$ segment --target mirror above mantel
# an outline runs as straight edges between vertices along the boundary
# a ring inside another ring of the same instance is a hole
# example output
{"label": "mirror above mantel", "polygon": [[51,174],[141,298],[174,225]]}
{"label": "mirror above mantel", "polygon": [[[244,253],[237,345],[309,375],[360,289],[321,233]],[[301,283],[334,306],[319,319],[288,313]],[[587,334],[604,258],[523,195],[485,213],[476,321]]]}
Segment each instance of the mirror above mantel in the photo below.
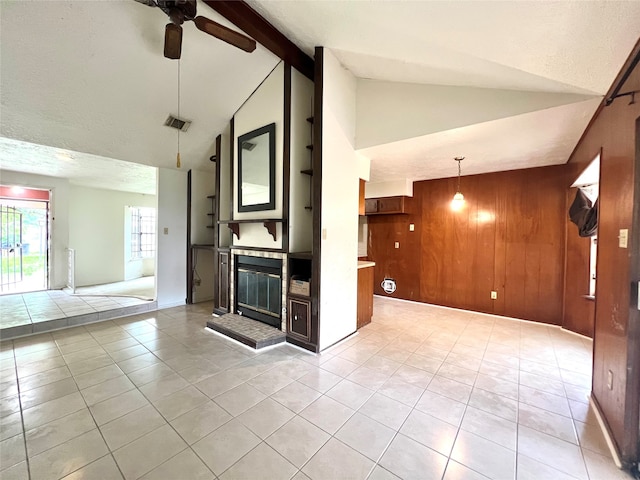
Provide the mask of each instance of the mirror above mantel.
{"label": "mirror above mantel", "polygon": [[238,139],[237,143],[238,153],[238,164],[237,199],[239,212],[263,211],[275,209],[275,122],[242,135]]}

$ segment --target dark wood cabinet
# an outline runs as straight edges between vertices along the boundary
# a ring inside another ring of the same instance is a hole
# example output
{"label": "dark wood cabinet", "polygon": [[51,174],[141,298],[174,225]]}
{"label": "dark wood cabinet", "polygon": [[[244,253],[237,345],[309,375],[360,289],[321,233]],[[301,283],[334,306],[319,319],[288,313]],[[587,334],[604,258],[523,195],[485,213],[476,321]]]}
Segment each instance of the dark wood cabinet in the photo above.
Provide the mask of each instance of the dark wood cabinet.
{"label": "dark wood cabinet", "polygon": [[359,268],[357,276],[357,327],[358,329],[371,322],[373,311],[373,298],[374,276],[374,266],[369,266],[367,267]]}
{"label": "dark wood cabinet", "polygon": [[[288,254],[288,275],[287,280],[288,284],[287,299],[287,341],[302,348],[315,352],[317,351],[318,337],[317,304],[317,294],[314,285],[312,271],[313,255],[309,252],[298,252]],[[301,288],[292,288],[292,281],[310,282],[308,290]]]}
{"label": "dark wood cabinet", "polygon": [[402,214],[406,213],[405,204],[405,199],[408,197],[402,196],[395,196],[391,197],[370,198],[365,200],[365,215],[388,214]]}
{"label": "dark wood cabinet", "polygon": [[311,330],[310,300],[301,298],[291,297],[289,299],[287,334],[296,337],[306,342],[310,342]]}
{"label": "dark wood cabinet", "polygon": [[372,199],[365,199],[365,215],[367,215],[374,214],[378,212],[378,199],[374,198]]}
{"label": "dark wood cabinet", "polygon": [[223,251],[219,250],[218,253],[217,285],[216,300],[216,313],[229,313],[229,269],[230,251]]}

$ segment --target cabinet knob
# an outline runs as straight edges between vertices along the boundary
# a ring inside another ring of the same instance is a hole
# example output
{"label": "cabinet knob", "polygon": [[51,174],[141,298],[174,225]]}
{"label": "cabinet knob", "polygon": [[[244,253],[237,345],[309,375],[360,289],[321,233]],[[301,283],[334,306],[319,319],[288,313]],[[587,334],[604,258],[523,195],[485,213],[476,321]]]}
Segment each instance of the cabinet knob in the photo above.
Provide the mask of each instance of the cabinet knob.
{"label": "cabinet knob", "polygon": [[297,315],[294,315],[294,321],[297,321],[298,319]]}

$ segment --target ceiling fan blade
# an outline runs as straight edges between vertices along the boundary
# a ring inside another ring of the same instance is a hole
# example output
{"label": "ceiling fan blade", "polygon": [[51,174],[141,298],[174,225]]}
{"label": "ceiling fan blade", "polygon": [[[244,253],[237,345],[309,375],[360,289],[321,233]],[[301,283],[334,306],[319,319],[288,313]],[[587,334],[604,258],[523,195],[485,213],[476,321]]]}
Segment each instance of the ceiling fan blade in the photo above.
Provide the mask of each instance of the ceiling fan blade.
{"label": "ceiling fan blade", "polygon": [[165,31],[164,56],[170,59],[180,59],[181,55],[182,33],[182,28],[180,25],[176,25],[172,23],[166,24]]}
{"label": "ceiling fan blade", "polygon": [[157,5],[155,1],[156,0],[134,0],[142,4],[152,7],[156,7]]}
{"label": "ceiling fan blade", "polygon": [[197,16],[194,21],[198,29],[247,52],[253,52],[256,47],[256,42],[252,39],[207,18],[201,16]]}

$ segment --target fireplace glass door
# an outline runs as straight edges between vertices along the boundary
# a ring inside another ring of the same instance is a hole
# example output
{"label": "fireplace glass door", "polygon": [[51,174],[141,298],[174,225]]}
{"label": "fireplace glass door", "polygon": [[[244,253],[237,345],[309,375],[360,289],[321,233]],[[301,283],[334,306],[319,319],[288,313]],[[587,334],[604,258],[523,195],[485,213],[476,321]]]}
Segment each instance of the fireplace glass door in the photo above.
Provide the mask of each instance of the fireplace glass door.
{"label": "fireplace glass door", "polygon": [[281,312],[282,291],[281,260],[243,256],[238,256],[236,268],[236,288],[235,300],[236,312],[279,328],[281,324]]}

